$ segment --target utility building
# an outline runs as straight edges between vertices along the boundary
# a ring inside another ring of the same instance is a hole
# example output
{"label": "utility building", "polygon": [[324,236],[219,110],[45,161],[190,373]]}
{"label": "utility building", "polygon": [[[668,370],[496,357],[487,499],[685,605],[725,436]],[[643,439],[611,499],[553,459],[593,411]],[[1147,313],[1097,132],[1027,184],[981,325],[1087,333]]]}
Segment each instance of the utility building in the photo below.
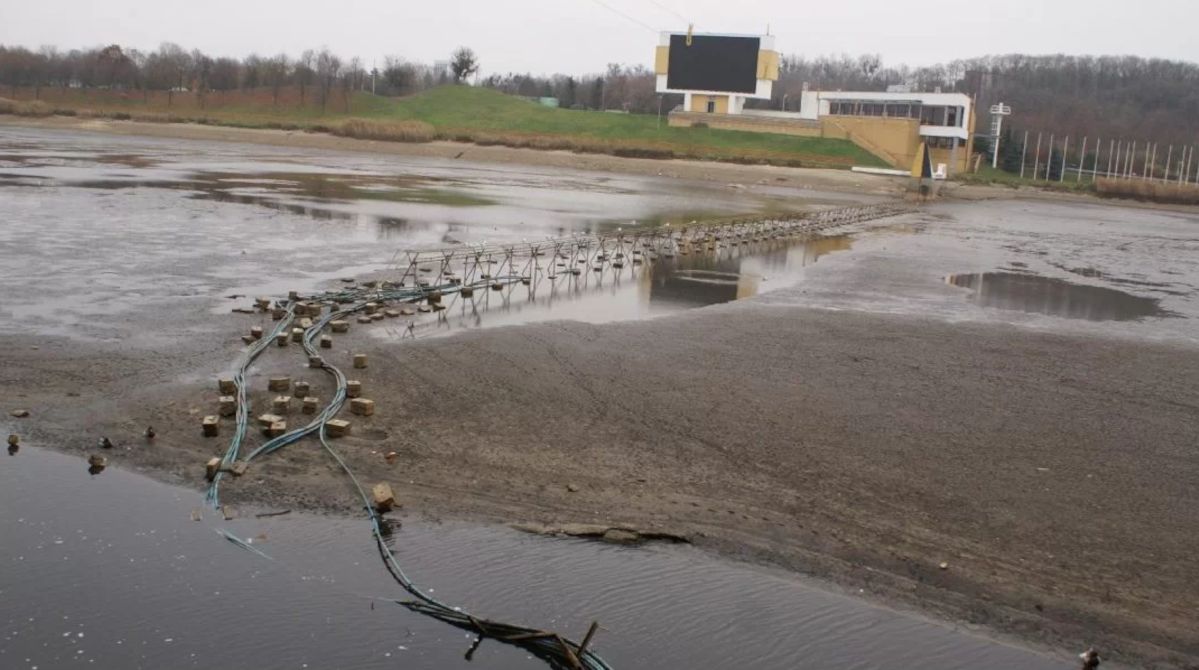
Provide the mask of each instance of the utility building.
{"label": "utility building", "polygon": [[680,33],[662,32],[655,56],[656,91],[660,93],[678,93],[684,96],[683,111],[704,114],[740,115],[747,98],[771,99],[773,82],[779,78],[779,53],[773,50],[774,36],[724,34]]}
{"label": "utility building", "polygon": [[658,92],[683,94],[684,104],[669,113],[668,120],[671,126],[701,125],[714,128],[849,140],[893,166],[908,171],[925,145],[935,169],[943,165],[946,174],[967,170],[971,159],[970,139],[974,129],[973,98],[962,93],[803,91],[799,112],[744,108],[747,99],[771,99],[773,84],[778,79],[780,58],[774,47],[774,35],[701,34],[663,32],[654,58]]}

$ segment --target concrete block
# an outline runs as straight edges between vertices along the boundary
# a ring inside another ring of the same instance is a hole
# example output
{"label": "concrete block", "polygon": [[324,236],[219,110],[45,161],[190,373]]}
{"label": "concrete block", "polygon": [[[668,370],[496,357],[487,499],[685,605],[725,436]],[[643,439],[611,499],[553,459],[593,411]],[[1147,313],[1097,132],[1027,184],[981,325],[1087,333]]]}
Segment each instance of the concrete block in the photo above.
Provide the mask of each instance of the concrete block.
{"label": "concrete block", "polygon": [[217,457],[212,457],[206,464],[206,478],[208,481],[212,481],[220,470],[221,464],[221,458]]}
{"label": "concrete block", "polygon": [[286,347],[288,343],[288,336],[286,332],[282,333],[278,333],[275,338],[276,344],[280,347]]}
{"label": "concrete block", "polygon": [[324,367],[324,362],[322,357],[318,355],[309,355],[308,358],[308,363],[310,368],[314,368],[318,369]]}
{"label": "concrete block", "polygon": [[265,311],[270,308],[271,300],[268,296],[258,296],[255,300],[257,307],[262,310]]}
{"label": "concrete block", "polygon": [[290,377],[271,377],[268,382],[268,390],[277,392],[286,391],[291,387],[291,381]]}
{"label": "concrete block", "polygon": [[356,415],[365,416],[372,416],[374,413],[374,406],[375,404],[373,400],[362,398],[353,398],[351,401],[351,413]]}
{"label": "concrete block", "polygon": [[234,378],[220,378],[218,381],[219,392],[223,395],[231,395],[236,393],[236,384]]}
{"label": "concrete block", "polygon": [[293,397],[302,398],[308,396],[310,393],[310,383],[303,381],[296,381],[293,386]]}
{"label": "concrete block", "polygon": [[255,326],[250,329],[250,334],[253,339],[258,340],[263,337],[263,328],[260,326]]}
{"label": "concrete block", "polygon": [[282,417],[277,415],[268,413],[260,415],[256,418],[261,428],[266,428],[272,424],[283,419]]}
{"label": "concrete block", "polygon": [[384,319],[385,315],[381,312],[377,312],[369,317],[372,321],[378,321]]}
{"label": "concrete block", "polygon": [[307,396],[302,399],[302,412],[305,414],[314,414],[317,412],[319,399],[317,397]]}
{"label": "concrete block", "polygon": [[461,287],[460,292],[461,296],[465,298],[469,298],[473,296],[474,291],[472,287]]}
{"label": "concrete block", "polygon": [[249,464],[245,461],[236,461],[227,470],[232,474],[238,477],[242,476],[247,472]]}
{"label": "concrete block", "polygon": [[378,311],[379,307],[378,303],[373,302],[369,302],[365,304],[364,310],[367,315],[372,315]]}
{"label": "concrete block", "polygon": [[215,437],[219,435],[219,418],[213,415],[203,416],[202,423],[202,429],[204,437]]}
{"label": "concrete block", "polygon": [[333,340],[331,336],[327,335],[321,335],[319,342],[320,348],[331,349],[333,344]]}
{"label": "concrete block", "polygon": [[285,421],[276,421],[262,431],[267,438],[275,438],[287,432],[287,425]]}
{"label": "concrete block", "polygon": [[357,322],[360,324],[369,324],[374,320],[369,316],[364,315],[357,317]]}
{"label": "concrete block", "polygon": [[299,320],[299,327],[304,330],[306,330],[312,327],[313,323],[312,319],[306,317]]}
{"label": "concrete block", "polygon": [[275,308],[271,310],[272,320],[278,321],[283,319],[286,314],[286,310],[282,308]]}
{"label": "concrete block", "polygon": [[251,335],[246,335],[240,336],[244,344],[248,345],[252,344],[257,340]]}
{"label": "concrete block", "polygon": [[329,322],[333,333],[343,333],[348,332],[349,328],[349,322],[345,320],[340,320],[340,319]]}
{"label": "concrete block", "polygon": [[304,333],[304,329],[298,327],[294,327],[291,331],[291,337],[292,341],[297,342],[301,342],[303,338]]}
{"label": "concrete block", "polygon": [[326,431],[329,437],[341,437],[349,434],[351,430],[351,425],[349,421],[338,419],[330,419],[326,424]]}
{"label": "concrete block", "polygon": [[219,412],[220,416],[227,417],[235,416],[237,407],[236,404],[236,397],[231,395],[219,396]]}
{"label": "concrete block", "polygon": [[363,369],[367,367],[367,354],[353,354],[353,368],[358,369]]}
{"label": "concrete block", "polygon": [[372,489],[372,498],[375,509],[381,513],[389,512],[396,505],[395,496],[389,484],[385,483],[377,483]]}
{"label": "concrete block", "polygon": [[385,317],[390,318],[395,318],[400,316],[400,312],[398,309],[390,308],[383,311]]}
{"label": "concrete block", "polygon": [[281,395],[275,397],[272,402],[272,411],[276,414],[281,415],[289,413],[291,405],[291,396]]}
{"label": "concrete block", "polygon": [[416,312],[411,308],[402,308],[400,311],[401,316],[413,316]]}
{"label": "concrete block", "polygon": [[361,381],[355,380],[347,380],[346,385],[346,394],[348,398],[356,398],[360,397],[362,390],[362,385]]}

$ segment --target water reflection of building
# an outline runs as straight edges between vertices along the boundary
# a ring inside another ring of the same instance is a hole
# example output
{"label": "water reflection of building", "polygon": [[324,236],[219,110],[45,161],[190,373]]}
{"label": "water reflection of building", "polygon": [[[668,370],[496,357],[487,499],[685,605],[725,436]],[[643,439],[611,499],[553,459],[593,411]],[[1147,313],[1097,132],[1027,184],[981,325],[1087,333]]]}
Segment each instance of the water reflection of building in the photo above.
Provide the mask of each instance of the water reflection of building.
{"label": "water reflection of building", "polygon": [[814,262],[821,256],[830,252],[849,249],[853,243],[848,235],[821,237],[799,243],[782,240],[775,242],[677,257],[651,266],[641,277],[641,294],[648,303],[677,304],[688,306],[705,306],[749,297],[758,294],[764,278],[793,273]]}

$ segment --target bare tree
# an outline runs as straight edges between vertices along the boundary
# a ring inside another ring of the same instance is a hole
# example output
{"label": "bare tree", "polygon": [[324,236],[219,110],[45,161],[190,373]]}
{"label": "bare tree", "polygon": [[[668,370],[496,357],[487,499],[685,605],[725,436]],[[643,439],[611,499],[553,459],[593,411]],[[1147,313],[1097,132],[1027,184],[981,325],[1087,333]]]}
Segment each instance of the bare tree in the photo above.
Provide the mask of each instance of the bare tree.
{"label": "bare tree", "polygon": [[476,55],[470,48],[464,47],[459,47],[452,55],[450,67],[456,83],[462,83],[465,79],[474,74],[479,70],[479,63]]}
{"label": "bare tree", "polygon": [[306,88],[313,75],[313,63],[315,59],[315,53],[310,49],[302,52],[300,57],[295,61],[294,68],[295,78],[300,90],[300,104],[304,106]]}

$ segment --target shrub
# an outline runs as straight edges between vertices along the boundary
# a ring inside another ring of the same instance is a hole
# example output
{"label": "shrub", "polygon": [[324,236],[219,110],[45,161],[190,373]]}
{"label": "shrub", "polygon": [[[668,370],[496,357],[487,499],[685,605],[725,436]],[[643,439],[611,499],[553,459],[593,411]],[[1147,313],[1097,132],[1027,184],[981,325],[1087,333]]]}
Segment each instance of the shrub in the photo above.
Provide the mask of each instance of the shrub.
{"label": "shrub", "polygon": [[437,136],[434,127],[426,122],[413,120],[389,121],[381,121],[361,119],[349,119],[333,126],[314,126],[313,129],[331,133],[335,135],[352,138],[400,142],[430,142]]}
{"label": "shrub", "polygon": [[1199,186],[1192,184],[1185,184],[1154,182],[1139,180],[1098,179],[1095,184],[1096,193],[1101,197],[1118,198],[1126,198],[1161,203],[1195,205],[1199,205]]}

